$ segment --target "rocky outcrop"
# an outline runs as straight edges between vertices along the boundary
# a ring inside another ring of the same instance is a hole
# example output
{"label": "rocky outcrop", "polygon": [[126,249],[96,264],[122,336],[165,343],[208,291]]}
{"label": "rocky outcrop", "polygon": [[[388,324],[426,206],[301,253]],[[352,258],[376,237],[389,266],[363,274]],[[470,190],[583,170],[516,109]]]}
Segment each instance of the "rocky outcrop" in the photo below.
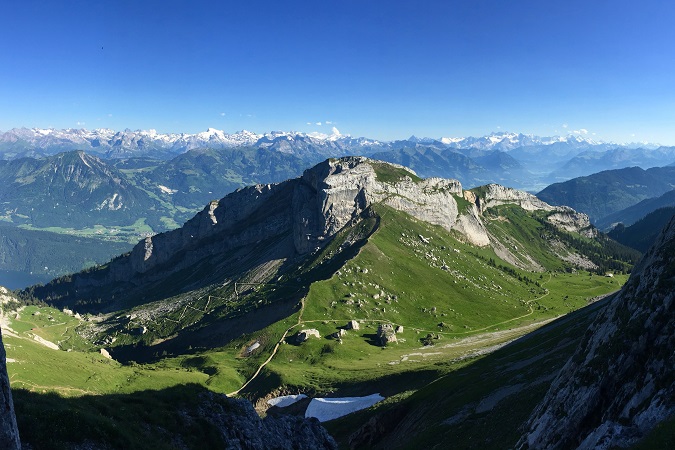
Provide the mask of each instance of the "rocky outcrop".
{"label": "rocky outcrop", "polygon": [[519,448],[553,449],[572,448],[588,449],[624,447],[629,446],[644,436],[660,422],[675,415],[675,351],[675,266],[672,261],[675,250],[675,220],[671,220],[656,242],[633,272],[625,287],[598,316],[586,333],[575,353],[566,364],[552,384],[545,398],[535,410],[526,425],[525,434],[519,443]]}
{"label": "rocky outcrop", "polygon": [[585,214],[576,212],[571,208],[564,206],[559,206],[555,208],[553,213],[547,216],[548,221],[559,228],[571,232],[577,232],[589,238],[597,236],[597,230],[591,226],[589,217]]}
{"label": "rocky outcrop", "polygon": [[[461,195],[462,189],[460,181],[435,178],[417,181],[413,181],[414,172],[400,166],[375,161],[362,157],[348,157],[328,160],[306,171],[301,179],[306,182],[307,187],[298,192],[295,204],[297,208],[294,233],[296,249],[302,254],[321,245],[324,240],[333,235],[372,204],[381,202],[393,208],[407,213],[418,219],[442,226],[448,230],[453,229],[458,217],[457,203],[453,195]],[[382,167],[400,169],[402,176],[398,180],[385,182],[378,180],[377,170]]]}
{"label": "rocky outcrop", "polygon": [[526,192],[503,186],[496,184],[489,184],[480,188],[481,194],[477,202],[477,204],[481,213],[492,207],[505,204],[516,204],[522,208],[529,211],[542,210],[553,211],[554,207],[539,199],[535,196]]}
{"label": "rocky outcrop", "polygon": [[[241,274],[271,260],[282,261],[311,253],[321,248],[346,225],[357,221],[371,205],[379,203],[407,213],[422,221],[456,231],[473,245],[487,246],[492,243],[481,216],[483,211],[498,204],[515,203],[528,210],[541,209],[552,212],[556,223],[568,230],[584,224],[583,217],[566,208],[551,207],[530,194],[496,185],[480,188],[480,197],[463,191],[459,181],[436,178],[421,180],[410,169],[362,157],[347,157],[327,160],[305,171],[302,177],[277,184],[256,185],[237,190],[218,201],[213,201],[179,229],[149,237],[138,243],[129,255],[117,258],[101,269],[75,275],[45,288],[36,288],[34,294],[41,298],[49,298],[58,307],[71,306],[78,302],[83,305],[103,305],[103,310],[116,310],[121,302],[128,302],[124,306],[150,300],[147,287],[151,283],[159,288],[150,290],[156,297],[168,284],[163,282],[171,278],[172,292],[164,292],[165,297],[183,287],[174,275],[183,272],[186,284],[191,283],[189,273],[201,263],[208,264],[211,279],[201,277],[199,282],[205,285],[223,281],[231,273]],[[266,247],[252,251],[260,243]],[[456,201],[462,198],[462,211]]]}
{"label": "rocky outcrop", "polygon": [[6,353],[0,336],[0,448],[9,450],[20,449],[21,447],[14,408],[7,371],[6,362]]}
{"label": "rocky outcrop", "polygon": [[359,323],[357,320],[351,320],[347,323],[346,328],[346,329],[357,330],[360,328]]}
{"label": "rocky outcrop", "polygon": [[300,344],[301,343],[307,341],[310,337],[314,337],[318,339],[321,337],[319,331],[315,329],[305,329],[298,332],[295,338],[296,343]]}
{"label": "rocky outcrop", "polygon": [[397,338],[392,324],[389,323],[379,324],[378,328],[376,338],[378,345],[385,347],[391,343],[397,343]]}
{"label": "rocky outcrop", "polygon": [[250,402],[243,399],[229,399],[224,403],[222,398],[216,399],[219,394],[207,393],[201,405],[199,413],[200,418],[214,425],[220,430],[221,436],[228,450],[261,450],[271,448],[289,450],[337,449],[337,444],[316,419],[299,417],[290,415],[281,415],[277,417],[268,416],[261,420]]}
{"label": "rocky outcrop", "polygon": [[478,213],[478,209],[475,205],[471,205],[466,214],[460,215],[456,223],[455,228],[472,244],[483,247],[490,245],[491,241],[486,228]]}
{"label": "rocky outcrop", "polygon": [[489,209],[500,205],[511,204],[515,204],[528,211],[544,211],[548,212],[546,217],[549,222],[558,228],[562,229],[569,232],[576,232],[589,237],[597,236],[597,232],[591,225],[589,217],[585,214],[577,212],[571,208],[566,206],[552,206],[529,193],[495,184],[490,184],[476,189],[480,195],[475,195],[472,191],[469,195],[465,194],[465,198],[475,204],[481,214]]}

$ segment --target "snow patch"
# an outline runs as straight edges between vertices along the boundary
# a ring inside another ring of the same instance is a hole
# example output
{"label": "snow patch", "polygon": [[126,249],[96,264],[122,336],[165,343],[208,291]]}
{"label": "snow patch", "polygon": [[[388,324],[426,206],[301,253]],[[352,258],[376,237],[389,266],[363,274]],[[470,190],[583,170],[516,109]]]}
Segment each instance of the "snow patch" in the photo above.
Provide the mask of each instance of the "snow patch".
{"label": "snow patch", "polygon": [[158,185],[158,188],[163,192],[167,194],[173,194],[179,191],[162,185]]}
{"label": "snow patch", "polygon": [[332,420],[369,407],[385,399],[378,393],[367,396],[362,397],[325,398],[316,398],[312,399],[305,413],[306,418],[312,417],[316,418],[321,422]]}
{"label": "snow patch", "polygon": [[290,395],[282,396],[274,398],[267,400],[267,404],[281,408],[289,406],[307,397],[305,394],[299,394],[295,395]]}
{"label": "snow patch", "polygon": [[256,349],[260,347],[260,343],[256,341],[255,343],[246,348],[246,354],[250,354],[251,353]]}

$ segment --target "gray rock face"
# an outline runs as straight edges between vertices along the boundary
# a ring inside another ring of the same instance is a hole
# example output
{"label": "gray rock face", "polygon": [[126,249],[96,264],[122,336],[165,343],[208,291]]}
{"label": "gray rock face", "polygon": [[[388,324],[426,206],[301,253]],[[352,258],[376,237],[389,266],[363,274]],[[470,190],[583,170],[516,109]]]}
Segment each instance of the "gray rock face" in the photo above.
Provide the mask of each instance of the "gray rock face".
{"label": "gray rock face", "polygon": [[[482,212],[493,206],[506,203],[515,203],[528,210],[539,209],[555,212],[550,221],[568,230],[588,225],[587,218],[567,208],[550,206],[530,194],[497,185],[488,185],[478,199],[473,193],[463,190],[459,181],[434,178],[419,180],[413,172],[402,167],[361,157],[347,157],[327,160],[305,171],[302,177],[277,184],[253,186],[237,190],[218,201],[211,202],[199,213],[179,229],[149,237],[137,244],[129,255],[112,260],[105,270],[77,274],[69,281],[54,287],[60,292],[54,295],[49,286],[34,293],[41,297],[51,297],[58,307],[67,306],[83,299],[103,304],[109,311],[115,308],[113,300],[119,302],[134,296],[146,297],[142,287],[150,283],[161,284],[174,274],[208,260],[210,267],[219,267],[218,273],[222,274],[236,267],[236,273],[266,262],[250,260],[248,268],[243,268],[240,261],[256,253],[250,251],[260,242],[272,243],[261,253],[280,261],[313,252],[322,247],[344,226],[358,219],[365,210],[375,203],[382,203],[426,222],[459,232],[470,243],[481,247],[493,244],[483,222]],[[463,197],[470,202],[460,211],[456,199]]]}
{"label": "gray rock face", "polygon": [[466,214],[460,215],[455,225],[455,229],[462,233],[470,243],[482,247],[490,245],[491,241],[482,219],[481,221],[477,206],[472,204]]}
{"label": "gray rock face", "polygon": [[506,204],[515,204],[528,211],[546,211],[551,212],[547,218],[549,222],[559,228],[572,232],[579,232],[589,237],[595,236],[596,232],[592,229],[589,217],[585,214],[577,212],[571,208],[566,206],[552,206],[529,193],[495,184],[490,184],[483,187],[483,195],[475,201],[481,213],[495,206]]}
{"label": "gray rock face", "polygon": [[0,336],[0,448],[9,450],[20,449],[21,447],[13,403],[7,371],[6,362],[6,353]]}
{"label": "gray rock face", "polygon": [[535,196],[526,192],[510,188],[495,184],[490,184],[483,187],[485,194],[481,197],[481,201],[479,207],[480,211],[482,212],[492,207],[504,204],[516,204],[528,211],[543,210],[551,211],[556,208],[539,199]]}
{"label": "gray rock face", "polygon": [[318,339],[321,337],[319,331],[315,329],[306,329],[299,331],[297,335],[296,336],[296,341],[297,343],[301,343],[307,341],[310,337],[314,337]]}
{"label": "gray rock face", "polygon": [[622,290],[598,316],[587,332],[580,345],[552,384],[545,398],[535,410],[527,423],[526,433],[519,443],[519,448],[554,449],[570,448],[599,449],[630,446],[664,420],[675,415],[675,314],[675,266],[672,261],[675,253],[675,218],[665,228],[657,241],[634,270],[629,280]]}
{"label": "gray rock face", "polygon": [[[286,415],[278,417],[269,416],[262,420],[258,415],[249,401],[241,399],[228,399],[228,407],[224,407],[221,402],[205,401],[201,407],[200,416],[220,429],[223,440],[228,450],[265,450],[270,448],[288,450],[338,449],[337,444],[316,419]],[[210,396],[218,395],[210,392]]]}
{"label": "gray rock face", "polygon": [[377,338],[378,344],[384,347],[391,343],[398,343],[397,338],[392,324],[386,323],[378,326],[377,334]]}
{"label": "gray rock face", "polygon": [[458,207],[453,195],[461,195],[462,189],[459,181],[435,178],[414,182],[411,177],[401,179],[392,183],[378,181],[375,164],[385,164],[404,170],[409,170],[399,166],[373,161],[363,157],[348,157],[335,160],[328,160],[304,172],[302,179],[311,187],[311,191],[299,193],[303,201],[295,201],[299,208],[294,232],[296,249],[301,253],[306,253],[321,245],[322,241],[333,235],[372,204],[382,202],[393,208],[407,213],[417,218],[452,230],[458,218]]}
{"label": "gray rock face", "polygon": [[350,320],[346,325],[347,329],[358,330],[359,330],[360,327],[358,321],[354,320]]}
{"label": "gray rock face", "polygon": [[555,212],[548,216],[548,221],[559,228],[572,232],[577,232],[587,237],[593,237],[597,235],[597,230],[591,226],[589,217],[585,214],[576,212],[571,208],[564,206],[555,207]]}

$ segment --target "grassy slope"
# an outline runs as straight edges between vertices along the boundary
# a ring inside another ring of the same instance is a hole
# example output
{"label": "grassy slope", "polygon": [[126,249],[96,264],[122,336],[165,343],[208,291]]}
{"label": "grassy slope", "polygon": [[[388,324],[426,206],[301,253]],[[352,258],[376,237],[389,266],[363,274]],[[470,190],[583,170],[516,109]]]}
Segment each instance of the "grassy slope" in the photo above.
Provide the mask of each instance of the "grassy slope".
{"label": "grassy slope", "polygon": [[[153,448],[164,449],[176,448],[177,442],[182,442],[185,448],[201,448],[205,445],[217,448],[223,445],[215,428],[200,420],[193,420],[200,403],[200,395],[208,390],[224,393],[244,381],[233,371],[227,375],[230,384],[221,384],[212,380],[218,375],[214,369],[210,375],[201,370],[217,364],[219,354],[198,358],[192,357],[168,359],[153,365],[124,365],[104,357],[74,331],[83,321],[48,307],[27,306],[17,313],[9,313],[10,331],[6,325],[3,330],[3,339],[7,353],[9,374],[20,433],[23,441],[41,449],[67,449],[87,441],[105,442],[109,448],[132,449],[146,448],[149,442],[153,442]],[[54,350],[34,340],[33,335],[59,345],[62,350]],[[184,411],[191,411],[192,421]]]}
{"label": "grassy slope", "polygon": [[[231,392],[239,388],[268,356],[287,330],[290,336],[301,328],[317,328],[323,337],[296,346],[285,342],[257,379],[241,393],[252,399],[274,392],[303,392],[363,395],[378,392],[390,397],[386,404],[393,404],[438,378],[469,366],[483,348],[508,342],[538,327],[545,321],[585,305],[589,297],[616,290],[625,279],[620,276],[610,279],[584,273],[565,273],[559,260],[541,259],[548,272],[534,273],[511,269],[489,249],[480,249],[463,244],[451,233],[385,207],[377,207],[380,223],[371,236],[377,219],[370,218],[341,233],[324,250],[273,286],[259,286],[237,300],[236,304],[220,304],[212,297],[209,315],[197,311],[209,301],[208,294],[231,300],[231,285],[198,293],[205,296],[191,308],[175,310],[170,316],[178,322],[160,333],[167,336],[186,326],[198,330],[204,319],[215,323],[230,314],[243,314],[246,307],[255,315],[257,308],[297,294],[297,280],[319,280],[308,286],[303,309],[259,331],[242,334],[223,347],[195,350],[151,364],[122,366],[95,353],[83,353],[91,346],[72,332],[80,321],[52,310],[45,310],[36,318],[28,307],[12,326],[23,338],[7,336],[8,356],[18,361],[9,364],[13,387],[27,389],[17,396],[20,423],[29,423],[36,410],[28,408],[26,402],[53,402],[53,396],[34,396],[28,392],[53,392],[69,396],[122,394],[174,387],[188,383],[219,392]],[[404,326],[398,342],[384,349],[373,344],[378,323],[384,321]],[[348,332],[341,343],[325,337],[351,319],[361,320],[361,330]],[[52,350],[24,338],[30,332],[75,351],[67,352]],[[339,251],[342,243],[355,240],[363,243],[357,254]],[[96,417],[97,402],[87,399],[78,404]],[[244,349],[256,341],[262,345],[249,356]],[[519,223],[530,236],[534,222]],[[128,413],[142,416],[142,402]],[[428,337],[434,346],[422,347],[422,340]],[[156,339],[152,330],[141,339]],[[55,321],[44,319],[51,314]]]}
{"label": "grassy slope", "polygon": [[[299,346],[290,344],[282,345],[277,355],[267,367],[263,378],[248,388],[248,395],[257,396],[279,387],[286,391],[304,390],[324,392],[334,391],[370,393],[384,389],[376,380],[388,379],[387,394],[403,391],[410,381],[407,373],[419,371],[428,374],[413,381],[413,386],[447,371],[442,361],[459,357],[482,346],[503,342],[525,333],[530,328],[520,328],[549,319],[586,305],[591,297],[617,290],[626,278],[622,276],[611,279],[591,275],[587,272],[565,273],[559,260],[541,261],[554,270],[543,273],[503,270],[489,263],[490,258],[503,264],[490,249],[479,249],[464,244],[442,228],[429,225],[387,208],[380,208],[381,224],[358,254],[328,279],[313,283],[308,292],[301,321],[293,330],[316,328],[323,338],[310,340]],[[404,327],[398,343],[383,349],[373,344],[377,327],[380,322],[390,322]],[[361,321],[361,330],[348,332],[340,344],[335,340],[325,338],[352,319]],[[474,342],[461,339],[492,331],[502,331],[504,335]],[[422,342],[429,334],[436,347],[421,352]],[[408,356],[420,352],[426,356],[418,358]]]}
{"label": "grassy slope", "polygon": [[597,311],[598,304],[594,304],[545,326],[535,332],[484,357],[456,363],[454,369],[396,404],[382,403],[372,411],[359,413],[328,423],[327,427],[334,436],[341,436],[341,444],[346,445],[350,435],[370,417],[376,414],[379,424],[385,431],[370,438],[362,435],[358,445],[379,448],[394,446],[408,448],[445,448],[450,442],[454,448],[499,449],[512,447],[521,435],[520,426],[543,396],[555,375],[572,353],[580,337]]}

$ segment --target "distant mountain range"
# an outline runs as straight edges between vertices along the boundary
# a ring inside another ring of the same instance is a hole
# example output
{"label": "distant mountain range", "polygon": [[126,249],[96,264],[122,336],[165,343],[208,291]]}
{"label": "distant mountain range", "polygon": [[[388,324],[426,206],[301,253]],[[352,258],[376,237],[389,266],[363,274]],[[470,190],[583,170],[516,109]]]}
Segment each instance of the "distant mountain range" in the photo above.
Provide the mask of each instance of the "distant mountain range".
{"label": "distant mountain range", "polygon": [[[610,170],[572,179],[564,182],[552,184],[537,194],[539,198],[551,204],[558,205],[566,205],[589,215],[593,223],[606,228],[613,223],[625,221],[624,217],[630,219],[631,223],[642,217],[641,213],[636,214],[627,209],[644,200],[660,196],[672,190],[675,186],[675,166],[651,168],[646,170],[639,167],[632,167],[614,170]],[[646,208],[641,211],[645,214],[657,208],[668,204],[667,197],[663,204],[659,203],[655,205],[653,209]],[[620,213],[624,209],[626,213]]]}
{"label": "distant mountain range", "polygon": [[[499,181],[511,186],[532,191],[540,189],[551,183],[603,170],[632,166],[647,168],[675,162],[675,147],[664,147],[654,144],[617,144],[598,141],[579,134],[563,136],[543,137],[519,133],[499,132],[480,137],[435,138],[420,138],[413,136],[406,140],[388,141],[344,135],[334,128],[331,134],[276,131],[263,134],[259,134],[244,130],[231,134],[211,128],[199,133],[159,133],[154,130],[118,131],[107,129],[63,129],[15,128],[0,134],[0,158],[9,160],[25,157],[47,157],[66,151],[81,150],[104,159],[150,158],[168,160],[192,150],[201,149],[222,150],[243,148],[265,150],[295,157],[304,161],[303,169],[330,157],[338,157],[350,155],[376,156],[386,161],[401,161],[406,157],[400,153],[419,152],[420,156],[411,155],[410,161],[422,176],[456,176],[468,187],[486,182]],[[501,152],[490,156],[496,160],[503,159],[496,169],[489,167],[496,162],[479,160],[496,151]],[[439,166],[433,164],[435,157],[430,159],[430,151],[443,154]],[[472,162],[460,160],[456,155],[447,155],[448,150],[472,158]],[[510,168],[504,172],[504,162]]]}
{"label": "distant mountain range", "polygon": [[[305,169],[327,159],[352,155],[361,155],[410,167],[421,177],[454,178],[468,188],[494,183],[535,192],[555,181],[565,180],[579,173],[629,164],[647,168],[659,161],[664,165],[675,159],[675,148],[646,144],[639,146],[599,142],[577,134],[553,138],[505,132],[476,137],[431,139],[412,136],[408,140],[387,141],[343,135],[335,128],[331,134],[289,132],[254,133],[246,130],[230,134],[211,128],[204,132],[164,134],[153,131],[19,128],[0,133],[0,218],[5,224],[98,238],[104,241],[132,242],[145,236],[177,228],[211,201],[246,185],[274,183],[300,176]],[[550,197],[546,200],[556,204],[567,204],[587,213],[595,220],[671,189],[669,182],[659,183],[645,174],[643,182],[631,176],[621,181],[628,188],[617,191],[617,199],[609,198],[597,190],[587,195],[588,205],[573,196]]]}
{"label": "distant mountain range", "polygon": [[331,135],[311,134],[292,132],[274,132],[259,134],[244,130],[231,134],[211,128],[196,134],[179,133],[169,134],[158,133],[154,130],[118,131],[107,129],[86,130],[82,129],[60,129],[16,128],[0,134],[0,154],[5,159],[13,159],[26,156],[35,157],[51,155],[65,151],[82,150],[106,158],[148,157],[167,159],[193,149],[204,148],[221,149],[254,146],[264,148],[273,148],[283,153],[303,154],[318,151],[328,151],[335,156],[361,148],[367,149],[373,147],[379,150],[386,148],[388,144],[364,138],[355,139],[348,136],[343,136],[337,131]]}

